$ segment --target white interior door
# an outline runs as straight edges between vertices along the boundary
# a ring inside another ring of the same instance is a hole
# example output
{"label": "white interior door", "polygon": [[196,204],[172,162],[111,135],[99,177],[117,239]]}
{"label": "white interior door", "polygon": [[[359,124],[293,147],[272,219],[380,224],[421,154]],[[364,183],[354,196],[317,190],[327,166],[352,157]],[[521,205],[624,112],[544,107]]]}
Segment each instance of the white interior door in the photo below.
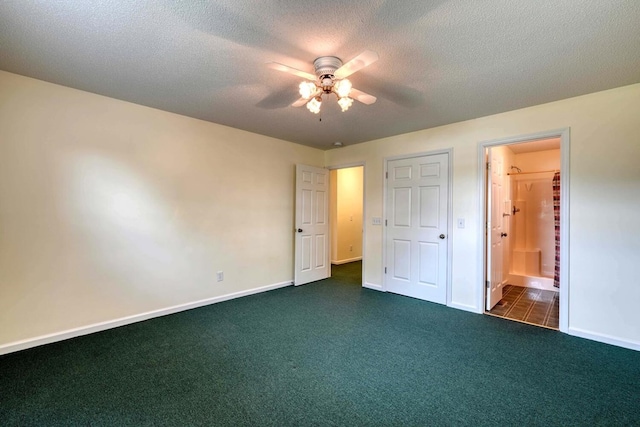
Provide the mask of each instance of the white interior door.
{"label": "white interior door", "polygon": [[503,208],[504,204],[503,185],[503,162],[502,157],[497,154],[496,150],[489,148],[489,177],[490,189],[487,193],[488,197],[487,206],[489,210],[487,213],[488,222],[487,227],[488,231],[487,236],[488,247],[487,276],[487,286],[486,309],[490,310],[502,299],[503,283],[503,247],[502,240],[506,235],[503,226]]}
{"label": "white interior door", "polygon": [[439,154],[387,161],[386,210],[386,244],[385,290],[438,303],[446,304],[448,259],[447,238],[448,230],[449,164],[448,153]]}
{"label": "white interior door", "polygon": [[300,285],[330,277],[329,246],[329,214],[328,209],[329,171],[326,169],[303,165],[296,165],[296,199],[295,203],[296,209],[295,218],[295,262],[294,285]]}

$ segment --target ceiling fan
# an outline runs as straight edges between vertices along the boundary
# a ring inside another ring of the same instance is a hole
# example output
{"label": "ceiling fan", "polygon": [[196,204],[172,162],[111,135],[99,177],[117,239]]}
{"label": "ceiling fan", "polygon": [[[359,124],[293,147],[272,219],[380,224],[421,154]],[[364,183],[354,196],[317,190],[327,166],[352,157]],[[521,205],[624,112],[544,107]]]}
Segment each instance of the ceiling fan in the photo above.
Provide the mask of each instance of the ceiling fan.
{"label": "ceiling fan", "polygon": [[375,103],[377,98],[369,94],[353,88],[347,77],[380,59],[377,53],[369,50],[365,50],[353,59],[343,64],[341,60],[334,56],[323,56],[315,59],[314,64],[315,75],[275,62],[267,63],[267,67],[307,79],[298,85],[301,98],[292,104],[293,107],[299,107],[305,104],[311,113],[319,114],[323,95],[335,94],[342,111],[347,111],[352,104],[354,99],[367,105]]}

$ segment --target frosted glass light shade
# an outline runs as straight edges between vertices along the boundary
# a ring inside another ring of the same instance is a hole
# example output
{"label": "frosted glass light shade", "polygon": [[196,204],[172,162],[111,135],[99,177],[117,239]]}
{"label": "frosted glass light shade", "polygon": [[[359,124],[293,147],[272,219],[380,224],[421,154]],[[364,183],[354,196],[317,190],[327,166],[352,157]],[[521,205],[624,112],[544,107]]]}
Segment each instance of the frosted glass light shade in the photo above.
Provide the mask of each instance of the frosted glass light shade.
{"label": "frosted glass light shade", "polygon": [[320,111],[321,103],[321,97],[317,97],[312,99],[306,104],[309,111],[317,115]]}
{"label": "frosted glass light shade", "polygon": [[338,103],[340,106],[343,112],[347,111],[349,107],[353,104],[353,99],[346,97],[341,97],[338,101]]}
{"label": "frosted glass light shade", "polygon": [[299,92],[301,96],[305,99],[309,99],[310,98],[316,93],[317,89],[315,84],[311,82],[306,81],[299,84]]}
{"label": "frosted glass light shade", "polygon": [[336,82],[335,86],[335,90],[339,98],[344,98],[348,97],[350,92],[352,88],[352,85],[350,81],[346,79],[344,79],[337,82]]}

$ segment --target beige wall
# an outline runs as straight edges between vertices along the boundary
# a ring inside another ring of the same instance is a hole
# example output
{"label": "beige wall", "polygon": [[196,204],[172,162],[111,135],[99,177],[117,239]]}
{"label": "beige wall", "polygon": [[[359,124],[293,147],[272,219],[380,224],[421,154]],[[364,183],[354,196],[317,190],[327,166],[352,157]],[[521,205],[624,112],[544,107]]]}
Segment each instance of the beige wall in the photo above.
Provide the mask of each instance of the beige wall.
{"label": "beige wall", "polygon": [[[572,333],[620,343],[640,349],[640,295],[635,267],[640,261],[640,224],[636,221],[640,206],[640,84],[324,152],[290,143],[35,80],[0,71],[0,351],[18,341],[188,303],[291,281],[293,273],[292,235],[295,162],[319,166],[365,162],[366,216],[365,282],[382,286],[382,226],[370,225],[373,217],[382,217],[383,162],[386,157],[453,147],[453,219],[465,218],[465,229],[453,228],[453,267],[451,297],[453,306],[478,311],[482,288],[477,157],[479,142],[562,128],[571,127],[570,186],[570,281],[569,326]],[[223,269],[226,280],[217,284],[214,273]]]}
{"label": "beige wall", "polygon": [[[323,166],[324,152],[306,147],[11,74],[0,71],[0,348],[15,342],[191,302],[291,281],[293,276],[294,163]],[[224,271],[224,282],[216,282],[216,271]]]}
{"label": "beige wall", "polygon": [[382,247],[383,227],[371,225],[372,217],[381,217],[383,212],[383,178],[384,158],[446,148],[453,148],[453,219],[463,218],[467,221],[464,229],[453,228],[452,284],[451,295],[453,306],[480,312],[482,288],[480,239],[482,235],[478,186],[478,146],[480,142],[570,127],[571,134],[570,175],[570,237],[569,332],[640,349],[640,294],[635,267],[640,261],[640,224],[637,220],[640,204],[640,84],[611,90],[468,121],[331,150],[326,153],[327,166],[366,161],[365,180],[365,207],[366,215],[365,281],[373,286],[382,285],[383,254]]}
{"label": "beige wall", "polygon": [[362,258],[362,229],[363,207],[363,166],[332,170],[331,178],[335,181],[330,185],[335,186],[336,195],[332,221],[332,263],[341,263]]}

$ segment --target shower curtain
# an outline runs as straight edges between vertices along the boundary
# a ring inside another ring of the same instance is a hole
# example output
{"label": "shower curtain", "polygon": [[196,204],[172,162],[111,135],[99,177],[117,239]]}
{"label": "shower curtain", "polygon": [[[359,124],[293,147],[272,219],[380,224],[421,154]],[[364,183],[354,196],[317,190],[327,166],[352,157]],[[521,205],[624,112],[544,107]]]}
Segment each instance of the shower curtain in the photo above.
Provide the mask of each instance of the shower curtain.
{"label": "shower curtain", "polygon": [[555,239],[555,256],[554,279],[554,286],[559,288],[560,284],[560,172],[555,172],[552,182],[553,188],[553,203],[554,217]]}

